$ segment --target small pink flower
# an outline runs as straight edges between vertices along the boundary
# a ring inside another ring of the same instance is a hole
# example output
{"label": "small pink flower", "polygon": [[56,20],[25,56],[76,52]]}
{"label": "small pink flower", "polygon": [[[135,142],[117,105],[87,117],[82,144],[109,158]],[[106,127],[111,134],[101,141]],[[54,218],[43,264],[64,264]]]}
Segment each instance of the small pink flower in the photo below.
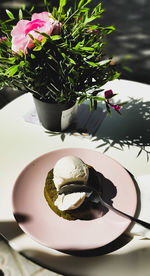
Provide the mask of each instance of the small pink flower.
{"label": "small pink flower", "polygon": [[75,18],[75,24],[77,24],[78,20],[78,18]]}
{"label": "small pink flower", "polygon": [[89,32],[87,33],[94,33],[94,35],[97,35],[98,34],[98,30],[97,29],[91,30],[90,31],[90,27],[87,31]]}
{"label": "small pink flower", "polygon": [[20,20],[11,32],[12,40],[12,50],[17,53],[19,54],[20,49],[23,53],[27,53],[27,48],[30,49],[34,47],[35,46],[32,40],[28,34],[30,34],[36,39],[40,41],[42,41],[43,37],[42,35],[36,32],[36,31],[50,35],[53,33],[55,34],[59,34],[61,30],[61,28],[59,22],[52,17],[51,13],[47,12],[44,12],[40,13],[34,13],[32,16],[31,21],[27,20]]}
{"label": "small pink flower", "polygon": [[121,110],[121,105],[120,107],[117,103],[116,105],[111,105],[114,110],[119,111]]}
{"label": "small pink flower", "polygon": [[6,41],[6,37],[2,36],[0,39],[0,43],[3,39],[3,41]]}
{"label": "small pink flower", "polygon": [[90,33],[92,33],[92,31],[88,28],[87,32]]}
{"label": "small pink flower", "polygon": [[93,31],[96,36],[98,34],[98,30],[96,29],[93,30]]}
{"label": "small pink flower", "polygon": [[116,104],[111,104],[109,99],[114,95],[113,91],[111,90],[107,90],[107,92],[106,90],[104,94],[107,101],[107,104],[113,108],[114,110],[119,111],[121,110],[121,106],[117,104],[115,105]]}
{"label": "small pink flower", "polygon": [[108,99],[111,97],[112,97],[113,93],[113,91],[112,90],[108,90],[106,91],[105,92],[105,98]]}

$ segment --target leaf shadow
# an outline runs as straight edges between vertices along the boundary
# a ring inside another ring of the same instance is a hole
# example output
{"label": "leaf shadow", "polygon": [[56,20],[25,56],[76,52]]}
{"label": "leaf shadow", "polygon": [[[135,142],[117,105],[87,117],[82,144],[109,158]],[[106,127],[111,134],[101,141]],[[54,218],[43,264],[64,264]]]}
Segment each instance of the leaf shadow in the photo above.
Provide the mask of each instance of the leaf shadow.
{"label": "leaf shadow", "polygon": [[123,107],[121,113],[121,117],[116,111],[112,112],[112,117],[110,117],[104,109],[102,103],[96,110],[92,109],[91,111],[88,104],[80,104],[77,115],[76,120],[71,126],[70,128],[63,132],[58,132],[46,131],[47,134],[51,136],[59,135],[63,142],[68,135],[73,135],[81,138],[89,138],[93,141],[99,141],[97,148],[102,147],[104,148],[104,152],[108,151],[111,147],[119,150],[123,150],[125,146],[132,147],[130,146],[135,146],[139,149],[137,157],[144,151],[146,155],[147,161],[149,161],[150,150],[147,149],[150,145],[150,101],[143,102],[142,98],[138,99],[129,98],[129,101]]}
{"label": "leaf shadow", "polygon": [[124,146],[135,146],[139,148],[138,156],[144,151],[147,157],[148,162],[149,158],[150,151],[146,148],[150,146],[150,102],[143,102],[142,99],[136,99],[130,98],[130,100],[124,107],[122,111],[122,116],[118,116],[118,114],[114,113],[112,118],[108,118],[104,125],[96,132],[96,137],[93,141],[99,140],[103,142],[97,147],[105,146],[105,152],[109,150],[112,146],[117,149],[123,150]]}

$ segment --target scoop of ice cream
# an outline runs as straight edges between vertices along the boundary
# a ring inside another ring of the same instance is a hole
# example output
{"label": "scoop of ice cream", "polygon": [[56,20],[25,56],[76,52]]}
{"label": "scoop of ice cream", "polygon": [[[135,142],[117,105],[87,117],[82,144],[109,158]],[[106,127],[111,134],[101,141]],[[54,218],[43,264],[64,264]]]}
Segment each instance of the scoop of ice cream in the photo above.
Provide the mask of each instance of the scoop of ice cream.
{"label": "scoop of ice cream", "polygon": [[66,156],[57,161],[57,162],[55,165],[53,172],[53,178],[56,189],[59,191],[60,187],[65,184],[67,183],[76,182],[81,182],[85,184],[87,182],[89,175],[89,170],[87,165],[79,158],[75,156],[73,156],[69,155],[71,156]]}
{"label": "scoop of ice cream", "polygon": [[63,194],[59,195],[54,204],[56,205],[54,206],[57,206],[59,210],[63,211],[68,210],[72,210],[77,208],[84,202],[86,194],[84,193],[86,192],[75,192],[77,193],[73,193],[65,195]]}
{"label": "scoop of ice cream", "polygon": [[[89,175],[89,170],[87,165],[79,158],[75,156],[69,155],[71,156],[66,156],[60,159],[56,164],[53,171],[53,180],[57,191],[65,184],[71,184],[69,183],[79,182],[80,185],[84,184],[87,182]],[[72,210],[78,208],[84,201],[86,196],[86,192],[75,192],[77,193],[72,193],[65,195],[63,194],[58,196],[54,204],[62,211],[67,210]]]}

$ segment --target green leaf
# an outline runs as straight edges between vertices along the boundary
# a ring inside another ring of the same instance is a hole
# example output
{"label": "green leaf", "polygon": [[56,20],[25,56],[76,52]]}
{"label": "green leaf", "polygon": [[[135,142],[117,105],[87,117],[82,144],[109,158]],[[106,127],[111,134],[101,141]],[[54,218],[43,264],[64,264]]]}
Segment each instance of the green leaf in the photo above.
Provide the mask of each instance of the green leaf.
{"label": "green leaf", "polygon": [[62,52],[61,54],[64,59],[66,58],[66,54]]}
{"label": "green leaf", "polygon": [[78,9],[80,9],[83,5],[85,1],[86,0],[80,0],[80,1],[78,5]]}
{"label": "green leaf", "polygon": [[90,62],[91,61],[86,61],[86,63],[87,63],[93,67],[98,67],[100,65],[98,63]]}
{"label": "green leaf", "polygon": [[60,0],[58,11],[60,11],[58,12],[62,11],[62,10],[66,4],[66,0]]}
{"label": "green leaf", "polygon": [[90,110],[91,110],[93,106],[93,102],[91,97],[90,99]]}
{"label": "green leaf", "polygon": [[19,20],[22,20],[23,18],[23,14],[22,9],[19,9]]}
{"label": "green leaf", "polygon": [[87,16],[84,22],[84,24],[88,24],[89,23],[97,18],[97,16],[92,16],[88,18]]}
{"label": "green leaf", "polygon": [[58,20],[60,21],[61,20],[61,16],[63,12],[63,8],[65,7],[66,3],[67,0],[60,0],[59,5],[58,11],[59,15]]}
{"label": "green leaf", "polygon": [[22,60],[19,65],[19,66],[23,67],[25,64],[24,60],[23,62]]}
{"label": "green leaf", "polygon": [[87,0],[87,2],[81,6],[83,7],[87,6],[92,0]]}
{"label": "green leaf", "polygon": [[115,27],[112,25],[113,26],[109,26],[105,28],[104,28],[107,34],[109,34],[114,31],[115,31]]}
{"label": "green leaf", "polygon": [[24,55],[22,50],[19,49],[19,53],[22,58],[23,56]]}
{"label": "green leaf", "polygon": [[7,76],[10,77],[14,75],[18,70],[18,65],[13,65],[15,66],[11,66],[6,72],[5,75],[9,75]]}
{"label": "green leaf", "polygon": [[42,46],[43,45],[47,42],[47,37],[43,36],[43,38],[41,42]]}
{"label": "green leaf", "polygon": [[57,8],[55,7],[53,7],[52,14],[54,18],[57,18]]}
{"label": "green leaf", "polygon": [[33,11],[35,7],[33,6],[32,6],[29,12],[29,13],[33,13],[31,12]]}
{"label": "green leaf", "polygon": [[103,97],[95,96],[92,98],[96,101],[105,101],[107,100]]}
{"label": "green leaf", "polygon": [[99,3],[94,9],[92,13],[93,14],[94,14],[98,17],[96,18],[101,17],[101,15],[104,11],[101,7],[101,3]]}
{"label": "green leaf", "polygon": [[52,35],[51,38],[53,41],[61,39],[61,36],[59,35]]}
{"label": "green leaf", "polygon": [[107,64],[110,63],[111,60],[110,59],[108,60],[104,60],[99,62],[99,66],[100,64],[102,66]]}
{"label": "green leaf", "polygon": [[85,51],[89,51],[87,52],[91,51],[90,52],[95,50],[93,49],[95,48],[89,47],[81,47],[81,50]]}
{"label": "green leaf", "polygon": [[118,79],[120,77],[120,73],[119,72],[115,72],[114,76],[113,76],[112,80]]}
{"label": "green leaf", "polygon": [[69,58],[70,63],[75,64],[77,63],[71,58]]}
{"label": "green leaf", "polygon": [[78,42],[74,48],[72,49],[78,50],[80,48],[81,42]]}
{"label": "green leaf", "polygon": [[13,19],[11,20],[15,19],[15,18],[12,12],[7,9],[6,8],[6,12],[10,19]]}
{"label": "green leaf", "polygon": [[6,58],[0,57],[0,61],[7,64],[14,64],[15,60],[14,56],[13,58]]}
{"label": "green leaf", "polygon": [[38,51],[42,50],[42,46],[40,45],[36,46],[34,49],[33,47],[33,51]]}
{"label": "green leaf", "polygon": [[74,79],[72,79],[72,78],[68,76],[68,79],[69,83],[74,84]]}
{"label": "green leaf", "polygon": [[78,99],[77,104],[81,104],[82,102],[86,100],[87,96],[85,95],[83,96],[82,96]]}
{"label": "green leaf", "polygon": [[31,58],[34,59],[36,58],[34,54],[31,53]]}

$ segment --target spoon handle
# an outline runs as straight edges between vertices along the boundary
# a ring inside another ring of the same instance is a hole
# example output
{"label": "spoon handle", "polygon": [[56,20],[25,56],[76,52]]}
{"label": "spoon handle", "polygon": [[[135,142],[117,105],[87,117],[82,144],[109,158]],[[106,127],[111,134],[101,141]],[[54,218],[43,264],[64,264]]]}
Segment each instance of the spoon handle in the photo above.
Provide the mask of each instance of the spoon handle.
{"label": "spoon handle", "polygon": [[99,202],[100,200],[101,204],[107,208],[116,212],[123,215],[124,216],[128,217],[129,219],[143,226],[148,229],[150,229],[150,223],[144,221],[136,218],[123,212],[124,211],[119,210],[105,202],[103,200],[100,196],[99,198]]}

